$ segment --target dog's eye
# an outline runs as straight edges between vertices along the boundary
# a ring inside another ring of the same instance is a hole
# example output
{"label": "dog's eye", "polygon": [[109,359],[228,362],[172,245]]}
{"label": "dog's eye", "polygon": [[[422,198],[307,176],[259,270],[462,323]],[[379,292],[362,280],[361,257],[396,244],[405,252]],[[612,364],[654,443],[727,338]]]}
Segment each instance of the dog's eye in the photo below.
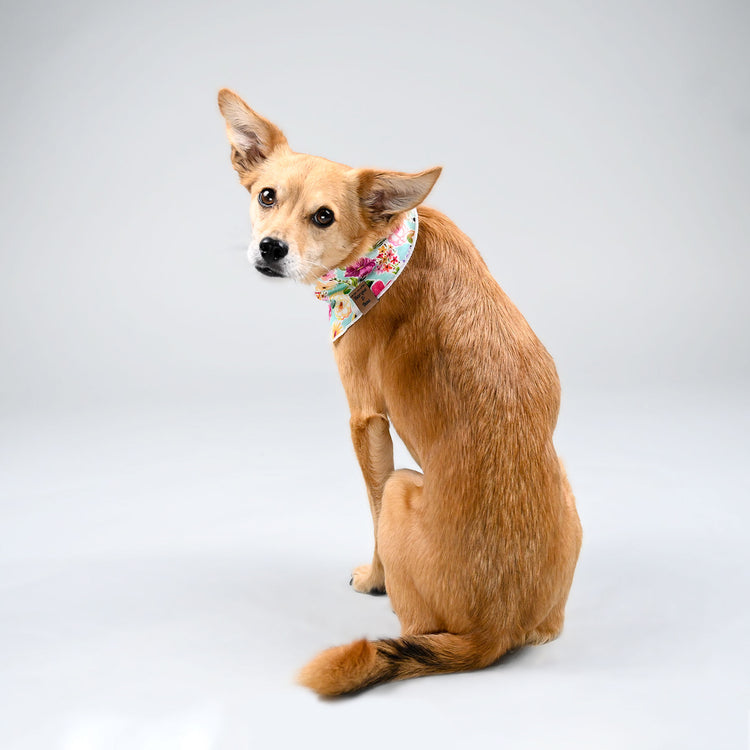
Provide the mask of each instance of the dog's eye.
{"label": "dog's eye", "polygon": [[258,200],[260,204],[264,206],[269,207],[275,204],[276,200],[276,193],[274,189],[270,188],[264,188],[259,192],[258,196]]}
{"label": "dog's eye", "polygon": [[332,210],[326,207],[320,207],[312,217],[313,222],[319,226],[326,227],[333,223],[334,219],[334,214]]}

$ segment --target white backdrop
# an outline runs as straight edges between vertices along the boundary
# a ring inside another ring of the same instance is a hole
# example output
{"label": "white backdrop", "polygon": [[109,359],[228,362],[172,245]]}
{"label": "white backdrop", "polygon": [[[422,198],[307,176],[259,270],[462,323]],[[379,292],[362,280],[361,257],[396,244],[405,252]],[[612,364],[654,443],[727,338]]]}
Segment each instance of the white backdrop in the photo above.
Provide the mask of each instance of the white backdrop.
{"label": "white backdrop", "polygon": [[[0,174],[0,649],[4,748],[220,748],[290,746],[321,736],[331,746],[385,742],[395,722],[405,738],[425,733],[433,744],[485,739],[515,747],[718,747],[745,735],[750,707],[746,460],[750,357],[746,284],[750,261],[750,7],[740,2],[332,2],[101,3],[33,1],[1,10],[2,170]],[[398,628],[385,601],[357,596],[346,587],[349,569],[369,558],[369,512],[347,436],[347,415],[327,339],[326,312],[309,289],[259,277],[246,262],[247,198],[233,173],[215,94],[227,85],[284,129],[293,148],[357,166],[418,170],[441,163],[445,170],[429,200],[472,237],[492,270],[556,359],[565,391],[558,440],[579,499],[586,539],[564,634],[557,643],[523,653],[482,674],[420,680],[331,706],[290,685],[291,672],[319,648],[361,636],[394,635]]]}
{"label": "white backdrop", "polygon": [[247,200],[228,163],[228,149],[215,102],[217,88],[229,85],[285,130],[293,148],[354,165],[414,170],[440,163],[446,168],[429,202],[448,213],[476,242],[491,268],[558,360],[564,383],[586,385],[708,381],[746,378],[750,359],[746,281],[750,260],[750,66],[748,62],[748,7],[733,2],[556,4],[468,3],[355,4],[309,3],[65,4],[34,2],[4,12],[2,56],[3,115],[1,331],[4,360],[0,381],[6,403],[117,401],[142,394],[239,392],[274,360],[274,371],[327,368],[330,354],[324,343],[325,313],[307,290],[289,289],[254,278],[240,251],[247,241]]}

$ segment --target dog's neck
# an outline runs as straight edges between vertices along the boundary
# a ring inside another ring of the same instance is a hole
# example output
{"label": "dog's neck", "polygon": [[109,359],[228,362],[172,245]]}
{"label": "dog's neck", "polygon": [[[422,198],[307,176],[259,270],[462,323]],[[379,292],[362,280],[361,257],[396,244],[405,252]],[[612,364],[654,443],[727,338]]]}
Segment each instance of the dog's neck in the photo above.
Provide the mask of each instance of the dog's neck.
{"label": "dog's neck", "polygon": [[320,277],[315,288],[316,297],[327,302],[329,306],[331,340],[336,341],[352,325],[375,304],[401,273],[409,260],[416,242],[418,230],[418,215],[416,209],[412,209],[389,236],[381,240],[355,261],[344,267],[332,269]]}

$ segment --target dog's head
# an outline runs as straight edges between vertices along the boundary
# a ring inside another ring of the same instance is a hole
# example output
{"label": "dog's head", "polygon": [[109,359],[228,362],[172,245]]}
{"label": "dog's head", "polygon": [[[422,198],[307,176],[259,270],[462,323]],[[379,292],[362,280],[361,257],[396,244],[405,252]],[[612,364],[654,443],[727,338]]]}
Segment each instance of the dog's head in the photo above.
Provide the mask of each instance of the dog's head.
{"label": "dog's head", "polygon": [[378,240],[387,236],[402,214],[420,204],[427,196],[441,172],[440,167],[414,174],[351,168],[322,158],[293,152],[280,129],[256,113],[234,92],[224,88],[219,94],[219,108],[226,121],[232,161],[243,185],[252,194],[250,211],[252,235],[247,257],[257,270],[268,276],[292,278],[304,282],[312,282],[326,271],[358,257]]}

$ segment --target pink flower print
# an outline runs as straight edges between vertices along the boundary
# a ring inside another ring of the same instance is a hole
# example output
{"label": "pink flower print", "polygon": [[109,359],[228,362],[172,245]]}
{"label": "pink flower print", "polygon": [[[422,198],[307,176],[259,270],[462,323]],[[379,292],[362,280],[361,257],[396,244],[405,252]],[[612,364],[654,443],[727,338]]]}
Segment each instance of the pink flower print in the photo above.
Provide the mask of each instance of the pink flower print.
{"label": "pink flower print", "polygon": [[370,273],[375,267],[376,263],[374,259],[364,257],[359,259],[345,269],[345,273],[347,277],[351,277],[362,278]]}
{"label": "pink flower print", "polygon": [[406,226],[402,223],[390,236],[388,239],[392,245],[397,246],[404,244],[407,240]]}
{"label": "pink flower print", "polygon": [[380,295],[384,289],[386,285],[382,281],[378,280],[372,284],[371,290],[376,297]]}
{"label": "pink flower print", "polygon": [[397,255],[390,246],[387,245],[382,248],[377,257],[377,261],[378,271],[391,273],[397,270],[399,261],[399,259]]}
{"label": "pink flower print", "polygon": [[335,278],[335,269],[332,269],[323,274],[321,278],[324,281],[329,281]]}

